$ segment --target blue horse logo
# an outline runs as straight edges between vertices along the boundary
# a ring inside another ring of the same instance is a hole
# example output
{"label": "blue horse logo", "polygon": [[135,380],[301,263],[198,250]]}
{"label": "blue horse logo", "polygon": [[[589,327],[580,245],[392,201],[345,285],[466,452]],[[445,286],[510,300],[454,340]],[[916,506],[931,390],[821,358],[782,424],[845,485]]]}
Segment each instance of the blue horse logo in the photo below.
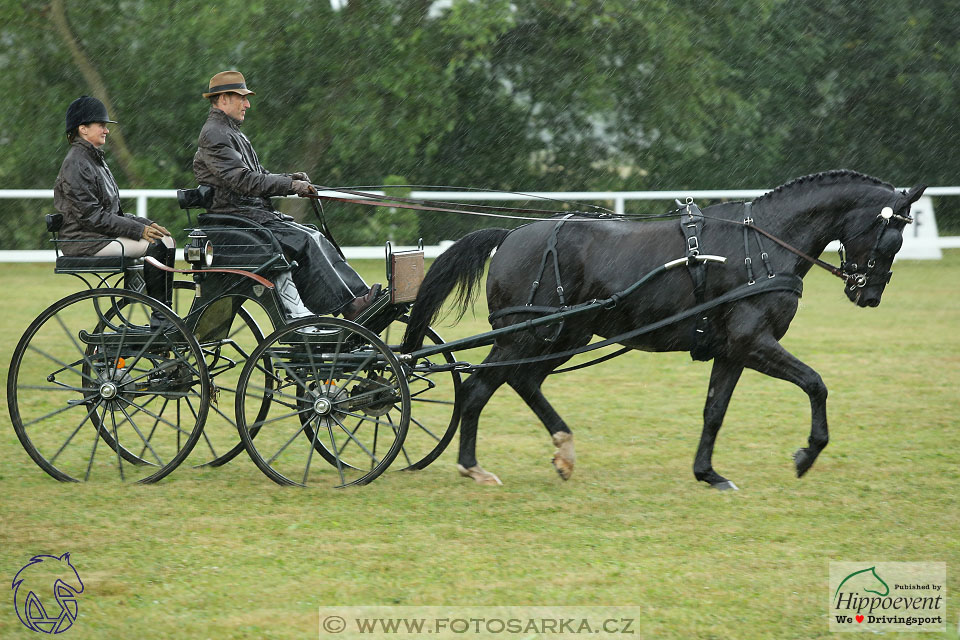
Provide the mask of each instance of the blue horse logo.
{"label": "blue horse logo", "polygon": [[[40,555],[34,556],[15,576],[12,585],[15,595],[15,604],[18,617],[25,626],[34,631],[49,634],[62,633],[71,627],[77,616],[78,608],[76,596],[83,592],[83,584],[76,570],[71,563],[69,552],[60,556]],[[54,600],[60,611],[53,606]]]}

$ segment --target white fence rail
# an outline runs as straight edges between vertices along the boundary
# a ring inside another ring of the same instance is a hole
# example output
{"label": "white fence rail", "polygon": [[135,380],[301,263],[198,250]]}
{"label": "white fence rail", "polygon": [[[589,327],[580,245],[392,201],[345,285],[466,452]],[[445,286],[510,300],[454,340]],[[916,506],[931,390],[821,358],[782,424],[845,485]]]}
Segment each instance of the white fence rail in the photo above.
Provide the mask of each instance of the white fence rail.
{"label": "white fence rail", "polygon": [[[682,200],[688,197],[703,200],[726,200],[755,198],[769,191],[765,189],[741,189],[734,190],[609,191],[605,192],[536,192],[522,193],[475,191],[412,191],[409,195],[412,199],[455,201],[463,202],[552,200],[586,202],[613,202],[615,213],[624,214],[627,202],[644,201]],[[935,216],[930,196],[960,196],[960,186],[928,187],[924,196],[913,208],[915,220],[904,237],[904,245],[897,257],[912,259],[939,259],[943,248],[960,248],[960,236],[940,237],[937,232]],[[136,215],[148,218],[148,204],[150,199],[176,199],[176,189],[120,189],[120,198],[136,200]],[[55,258],[54,250],[0,250],[0,262],[53,262]],[[53,201],[53,189],[32,189],[28,190],[0,190],[0,199],[37,199]],[[371,247],[343,247],[347,259],[381,258],[384,254],[383,246]],[[442,241],[439,245],[424,247],[426,257],[436,257],[451,243]],[[329,195],[343,195],[336,192],[323,192]],[[394,247],[400,250],[410,247]]]}

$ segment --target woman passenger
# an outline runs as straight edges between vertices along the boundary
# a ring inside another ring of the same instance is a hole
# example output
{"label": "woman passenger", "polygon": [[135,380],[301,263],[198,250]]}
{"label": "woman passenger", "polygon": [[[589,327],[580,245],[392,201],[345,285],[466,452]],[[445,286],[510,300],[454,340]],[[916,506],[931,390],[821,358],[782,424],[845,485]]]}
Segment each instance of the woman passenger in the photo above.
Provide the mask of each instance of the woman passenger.
{"label": "woman passenger", "polygon": [[[66,110],[66,133],[70,146],[54,185],[54,206],[64,217],[58,239],[71,241],[59,245],[64,256],[121,256],[136,258],[148,255],[169,266],[173,266],[175,257],[175,242],[167,229],[148,219],[124,213],[121,208],[117,184],[106,162],[102,148],[109,132],[108,123],[116,123],[108,117],[104,104],[96,98],[84,95],[73,101]],[[144,281],[147,295],[170,306],[172,293],[172,274],[144,263]]]}

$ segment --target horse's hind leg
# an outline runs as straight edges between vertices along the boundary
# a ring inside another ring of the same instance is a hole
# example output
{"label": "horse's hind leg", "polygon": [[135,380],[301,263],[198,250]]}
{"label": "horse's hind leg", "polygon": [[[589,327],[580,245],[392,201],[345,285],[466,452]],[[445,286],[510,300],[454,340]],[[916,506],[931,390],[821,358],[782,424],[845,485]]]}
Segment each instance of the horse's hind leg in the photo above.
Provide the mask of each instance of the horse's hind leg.
{"label": "horse's hind leg", "polygon": [[[478,463],[476,457],[476,441],[479,418],[483,409],[497,389],[505,382],[506,373],[504,368],[492,367],[494,368],[481,369],[470,375],[461,388],[461,402],[460,441],[458,461],[458,470],[460,475],[474,479],[478,483],[488,485],[498,485],[502,484],[496,475],[483,469]],[[495,346],[483,363],[495,362],[502,358],[502,350]]]}
{"label": "horse's hind leg", "polygon": [[714,471],[712,464],[712,456],[717,434],[721,426],[733,392],[743,370],[743,365],[719,357],[714,360],[707,399],[704,408],[704,424],[694,463],[694,474],[697,480],[709,483],[711,487],[722,490],[729,489],[737,489],[736,485]]}
{"label": "horse's hind leg", "polygon": [[755,345],[747,361],[747,366],[767,375],[791,382],[799,387],[808,395],[811,405],[811,431],[808,441],[808,447],[800,448],[793,456],[798,478],[802,477],[810,468],[829,440],[826,410],[827,389],[818,373],[786,351],[772,336]]}
{"label": "horse's hind leg", "polygon": [[527,367],[521,370],[515,370],[508,379],[509,383],[546,427],[556,448],[552,461],[557,472],[563,480],[568,480],[573,473],[575,461],[575,453],[572,433],[563,420],[543,395],[541,387],[543,381],[555,367],[559,365],[559,361],[551,361],[538,365],[535,370]]}

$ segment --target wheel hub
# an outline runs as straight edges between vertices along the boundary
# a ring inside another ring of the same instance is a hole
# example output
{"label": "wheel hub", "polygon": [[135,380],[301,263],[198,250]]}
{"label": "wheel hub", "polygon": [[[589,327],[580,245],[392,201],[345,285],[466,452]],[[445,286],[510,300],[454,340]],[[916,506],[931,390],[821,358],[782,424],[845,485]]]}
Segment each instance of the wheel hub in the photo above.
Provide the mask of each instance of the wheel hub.
{"label": "wheel hub", "polygon": [[320,416],[328,416],[332,409],[332,402],[326,397],[318,397],[313,404],[313,409],[314,413]]}
{"label": "wheel hub", "polygon": [[116,397],[118,392],[117,386],[111,382],[106,382],[100,385],[99,391],[101,398],[106,400],[110,400]]}

